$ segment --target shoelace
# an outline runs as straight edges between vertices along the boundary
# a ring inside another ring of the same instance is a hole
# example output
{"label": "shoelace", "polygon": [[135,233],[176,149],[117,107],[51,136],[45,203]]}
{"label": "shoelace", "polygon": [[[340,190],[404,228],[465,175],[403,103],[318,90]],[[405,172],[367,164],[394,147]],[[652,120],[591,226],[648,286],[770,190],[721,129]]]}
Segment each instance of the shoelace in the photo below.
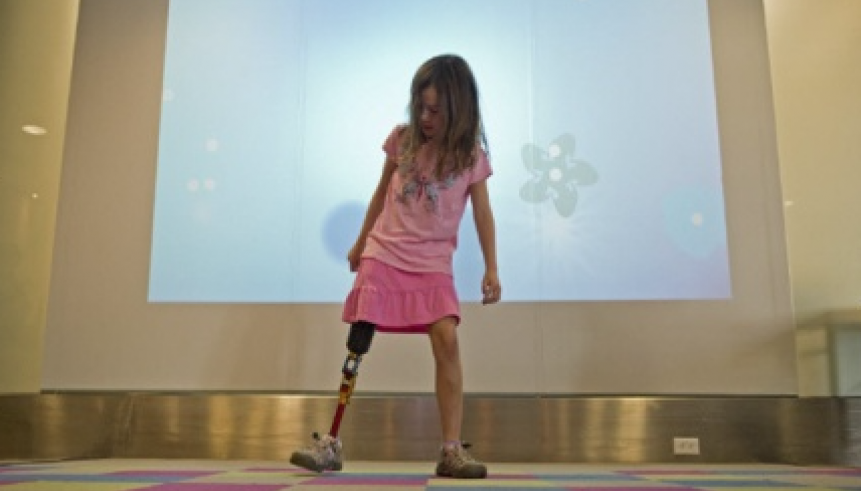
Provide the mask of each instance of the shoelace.
{"label": "shoelace", "polygon": [[327,443],[323,441],[322,437],[316,432],[312,433],[313,442],[307,447],[305,447],[307,450],[314,451],[318,449],[324,449],[330,446]]}
{"label": "shoelace", "polygon": [[473,463],[478,463],[471,455],[467,450],[472,447],[471,443],[463,441],[459,447],[455,447],[450,449],[449,453],[453,458],[458,465]]}

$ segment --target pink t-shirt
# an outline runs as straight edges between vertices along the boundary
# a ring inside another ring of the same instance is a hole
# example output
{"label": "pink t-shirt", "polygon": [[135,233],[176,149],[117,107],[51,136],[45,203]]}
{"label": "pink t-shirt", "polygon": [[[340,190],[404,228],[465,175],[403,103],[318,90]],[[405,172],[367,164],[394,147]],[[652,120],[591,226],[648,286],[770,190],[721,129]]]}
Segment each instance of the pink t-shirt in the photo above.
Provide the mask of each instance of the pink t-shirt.
{"label": "pink t-shirt", "polygon": [[426,147],[421,148],[414,162],[401,162],[399,155],[399,140],[404,127],[400,126],[394,129],[384,143],[383,148],[389,160],[398,161],[398,167],[392,177],[386,194],[385,205],[370,233],[362,257],[372,258],[408,272],[440,272],[452,275],[452,257],[457,245],[457,234],[469,195],[469,185],[489,178],[492,172],[486,153],[477,146],[476,151],[479,157],[474,166],[456,177],[452,176],[439,180],[435,178],[433,170],[435,160]]}

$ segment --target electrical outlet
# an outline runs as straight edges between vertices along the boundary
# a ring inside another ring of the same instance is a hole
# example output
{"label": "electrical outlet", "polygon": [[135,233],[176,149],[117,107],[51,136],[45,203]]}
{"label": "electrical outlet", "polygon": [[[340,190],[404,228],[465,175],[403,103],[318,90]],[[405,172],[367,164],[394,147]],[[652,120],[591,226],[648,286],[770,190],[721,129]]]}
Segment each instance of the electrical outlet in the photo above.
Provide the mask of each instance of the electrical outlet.
{"label": "electrical outlet", "polygon": [[673,449],[675,455],[699,455],[700,453],[699,439],[694,437],[677,437],[673,439]]}

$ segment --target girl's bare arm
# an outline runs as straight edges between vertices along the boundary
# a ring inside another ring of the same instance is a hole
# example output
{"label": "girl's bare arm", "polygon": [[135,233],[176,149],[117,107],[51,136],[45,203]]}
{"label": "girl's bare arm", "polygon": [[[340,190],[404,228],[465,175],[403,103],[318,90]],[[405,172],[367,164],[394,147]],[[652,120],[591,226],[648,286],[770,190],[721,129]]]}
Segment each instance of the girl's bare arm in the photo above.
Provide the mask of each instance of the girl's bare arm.
{"label": "girl's bare arm", "polygon": [[348,259],[351,271],[357,271],[360,258],[365,246],[366,240],[369,233],[384,207],[385,199],[388,186],[392,176],[397,168],[397,162],[388,158],[384,164],[382,174],[368,206],[363,224],[356,241],[354,245],[348,253]]}
{"label": "girl's bare arm", "polygon": [[496,248],[495,223],[490,203],[486,180],[474,183],[470,187],[470,196],[477,233],[485,264],[485,272],[481,287],[483,296],[482,304],[497,303],[501,297],[501,286],[498,275]]}

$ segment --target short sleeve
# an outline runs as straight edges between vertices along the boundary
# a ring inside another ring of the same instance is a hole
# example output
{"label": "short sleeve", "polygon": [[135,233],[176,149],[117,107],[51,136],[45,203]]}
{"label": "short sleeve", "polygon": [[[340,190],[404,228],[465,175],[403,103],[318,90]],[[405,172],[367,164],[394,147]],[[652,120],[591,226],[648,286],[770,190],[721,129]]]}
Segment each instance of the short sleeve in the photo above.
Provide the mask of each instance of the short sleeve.
{"label": "short sleeve", "polygon": [[402,125],[397,125],[390,133],[384,142],[382,148],[389,160],[397,160],[400,143],[400,138],[405,127]]}
{"label": "short sleeve", "polygon": [[471,184],[485,180],[492,175],[492,168],[486,153],[483,149],[477,148],[476,152],[478,156],[477,160],[471,172],[470,183]]}

